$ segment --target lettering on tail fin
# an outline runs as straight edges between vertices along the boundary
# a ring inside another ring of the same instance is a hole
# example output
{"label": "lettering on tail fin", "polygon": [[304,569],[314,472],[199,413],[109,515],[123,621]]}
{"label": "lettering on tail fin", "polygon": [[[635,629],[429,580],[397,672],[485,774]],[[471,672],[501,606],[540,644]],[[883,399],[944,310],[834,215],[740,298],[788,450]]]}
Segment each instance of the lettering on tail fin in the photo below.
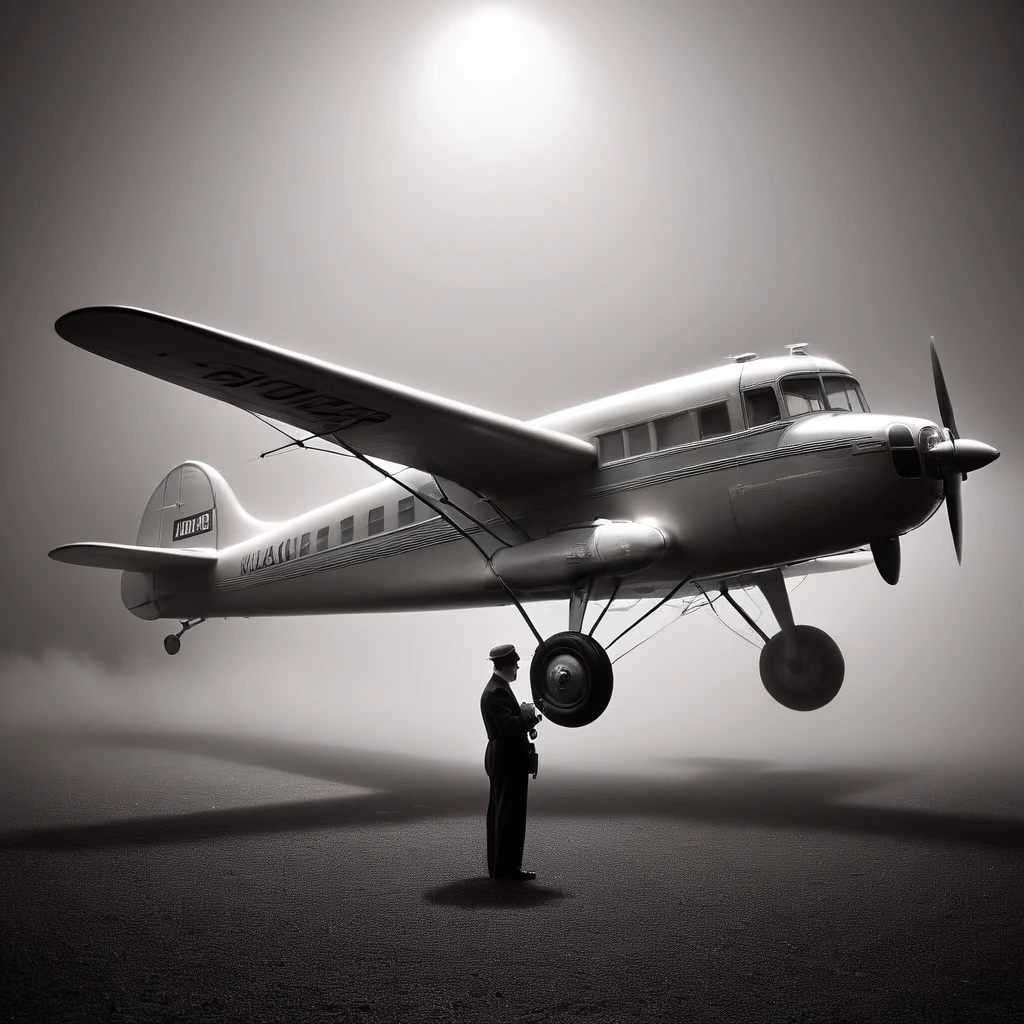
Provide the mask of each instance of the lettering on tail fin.
{"label": "lettering on tail fin", "polygon": [[175,520],[173,524],[172,540],[176,541],[193,537],[211,531],[213,527],[213,508],[202,512]]}

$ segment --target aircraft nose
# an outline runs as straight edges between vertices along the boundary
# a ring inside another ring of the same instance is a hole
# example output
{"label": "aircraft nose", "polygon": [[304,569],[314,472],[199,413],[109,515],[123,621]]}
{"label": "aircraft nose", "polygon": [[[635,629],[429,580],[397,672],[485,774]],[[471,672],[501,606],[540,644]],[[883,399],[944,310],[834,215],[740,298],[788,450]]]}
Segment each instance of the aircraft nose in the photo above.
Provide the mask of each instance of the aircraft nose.
{"label": "aircraft nose", "polygon": [[1000,451],[984,442],[962,438],[941,442],[932,446],[927,454],[940,471],[953,471],[965,474],[981,469],[999,458]]}

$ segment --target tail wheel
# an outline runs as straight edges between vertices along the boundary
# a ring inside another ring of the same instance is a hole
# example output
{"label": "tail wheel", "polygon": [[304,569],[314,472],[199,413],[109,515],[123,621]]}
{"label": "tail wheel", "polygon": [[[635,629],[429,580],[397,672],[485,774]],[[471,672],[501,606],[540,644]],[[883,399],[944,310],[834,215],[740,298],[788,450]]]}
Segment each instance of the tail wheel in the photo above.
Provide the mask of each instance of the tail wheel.
{"label": "tail wheel", "polygon": [[543,702],[543,714],[549,722],[571,728],[587,725],[597,719],[610,703],[613,685],[613,671],[608,655],[598,642],[585,634],[570,631],[556,634],[541,643],[534,654],[530,671],[531,689],[535,701]]}
{"label": "tail wheel", "polygon": [[760,673],[764,687],[777,702],[793,710],[808,711],[819,709],[829,703],[839,692],[845,675],[845,662],[839,647],[831,637],[821,629],[807,625],[794,626],[795,652],[791,651],[781,632],[772,637],[763,647],[760,659]]}

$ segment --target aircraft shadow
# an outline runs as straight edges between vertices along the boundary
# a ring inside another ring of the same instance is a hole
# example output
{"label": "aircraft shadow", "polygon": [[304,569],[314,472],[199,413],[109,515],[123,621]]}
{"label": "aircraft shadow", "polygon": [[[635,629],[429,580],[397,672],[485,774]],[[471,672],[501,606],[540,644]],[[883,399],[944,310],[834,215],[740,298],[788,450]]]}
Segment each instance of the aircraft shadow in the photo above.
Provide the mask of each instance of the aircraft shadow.
{"label": "aircraft shadow", "polygon": [[[214,734],[174,732],[107,732],[36,736],[37,743],[170,750],[304,775],[373,790],[365,794],[117,820],[88,825],[58,826],[0,833],[0,850],[71,849],[178,844],[240,836],[329,829],[387,826],[447,817],[483,815],[488,787],[481,768],[430,759],[323,745]],[[832,767],[790,769],[765,762],[730,759],[678,759],[690,772],[684,776],[669,767],[661,775],[629,776],[551,769],[530,790],[530,817],[607,818],[664,817],[700,823],[790,830],[844,832],[937,843],[967,843],[1017,850],[1024,849],[1024,820],[904,807],[879,807],[849,801],[855,794],[908,777],[906,772],[870,768]]]}

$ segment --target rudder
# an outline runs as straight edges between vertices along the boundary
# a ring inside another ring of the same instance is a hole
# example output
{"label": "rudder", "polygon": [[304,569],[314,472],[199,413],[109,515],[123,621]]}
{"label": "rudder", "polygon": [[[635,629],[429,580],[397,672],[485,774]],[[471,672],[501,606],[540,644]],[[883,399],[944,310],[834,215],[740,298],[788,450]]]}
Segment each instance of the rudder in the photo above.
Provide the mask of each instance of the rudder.
{"label": "rudder", "polygon": [[[178,548],[206,547],[219,549],[237,543],[266,529],[267,525],[246,512],[222,475],[214,468],[198,461],[188,461],[172,469],[156,487],[143,513],[136,544],[145,547]],[[151,619],[160,618],[158,573],[123,572],[121,592],[124,605],[137,617]]]}

